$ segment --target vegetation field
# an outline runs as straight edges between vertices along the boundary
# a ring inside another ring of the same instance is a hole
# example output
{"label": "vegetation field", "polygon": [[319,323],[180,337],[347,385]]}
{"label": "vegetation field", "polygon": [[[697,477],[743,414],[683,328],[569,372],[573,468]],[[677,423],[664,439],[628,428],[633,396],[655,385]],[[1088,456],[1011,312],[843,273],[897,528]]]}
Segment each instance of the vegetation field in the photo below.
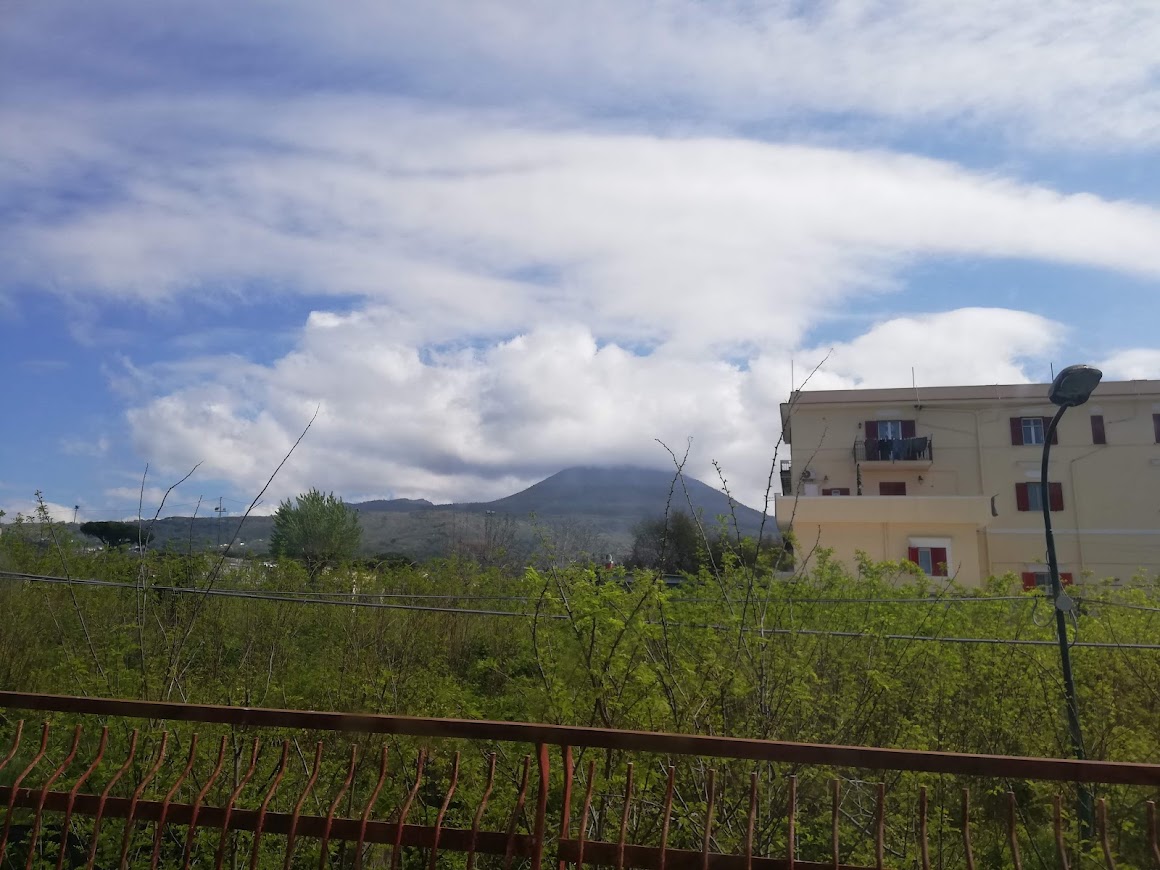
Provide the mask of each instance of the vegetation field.
{"label": "vegetation field", "polygon": [[[0,535],[0,571],[111,583],[98,585],[0,577],[0,685],[2,689],[226,704],[516,720],[832,743],[1063,757],[1070,755],[1050,602],[1020,590],[1014,578],[998,578],[980,591],[932,584],[907,563],[864,564],[851,576],[821,555],[812,571],[786,578],[761,565],[743,567],[725,553],[673,589],[651,576],[587,568],[502,570],[459,559],[383,569],[343,565],[310,574],[295,561],[247,562],[226,570],[213,556],[87,551],[50,527],[33,522]],[[1091,758],[1160,762],[1160,597],[1154,584],[1141,580],[1118,589],[1092,582],[1079,589],[1072,650],[1087,748]],[[1011,782],[966,783],[951,777],[899,774],[890,776],[892,856],[908,863],[914,856],[913,801],[918,784],[930,788],[937,837],[948,867],[961,857],[955,818],[961,787],[969,783],[997,818],[1008,787],[1031,809],[1022,824],[1030,854],[1053,855],[1047,787]],[[801,776],[801,856],[826,859],[829,837],[828,770],[762,769],[766,806],[784,808],[786,774]],[[1121,866],[1143,865],[1143,791],[1111,786],[1100,793],[1111,802]],[[720,846],[737,848],[742,815],[749,768],[721,769]],[[594,830],[618,823],[624,757],[610,753],[599,757],[602,780]],[[853,842],[870,828],[868,788],[879,774],[844,770],[849,811],[842,817]],[[1007,862],[1001,827],[976,835],[976,859],[991,867]],[[783,848],[785,828],[773,811],[757,831],[763,855]],[[674,838],[696,844],[698,801],[685,800]],[[466,747],[474,773],[464,771],[462,817],[479,787],[479,747]],[[638,759],[640,788],[654,788],[663,761]],[[706,771],[691,762],[680,773],[691,795]],[[396,741],[392,764],[413,764],[414,744]],[[644,802],[632,821],[642,831],[656,820],[655,806]],[[515,778],[519,759],[509,753],[499,759],[505,776]],[[0,742],[8,740],[15,722],[1,712]],[[236,762],[249,735],[230,733]],[[190,726],[169,722],[167,728],[186,741]],[[162,723],[145,723],[147,740],[155,740]],[[345,752],[336,744],[328,749],[338,767]],[[437,810],[437,794],[418,813]],[[871,851],[850,856],[872,863]]]}

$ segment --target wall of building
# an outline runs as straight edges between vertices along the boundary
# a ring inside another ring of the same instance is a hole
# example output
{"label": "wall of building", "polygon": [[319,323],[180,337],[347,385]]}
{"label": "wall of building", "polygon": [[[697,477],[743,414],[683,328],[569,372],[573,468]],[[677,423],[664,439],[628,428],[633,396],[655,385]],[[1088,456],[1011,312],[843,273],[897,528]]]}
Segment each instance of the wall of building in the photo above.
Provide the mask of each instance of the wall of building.
{"label": "wall of building", "polygon": [[[861,483],[865,499],[878,494],[881,481],[906,483],[906,499],[973,495],[993,499],[995,515],[977,528],[977,575],[1043,570],[1045,551],[1041,511],[1018,511],[1016,483],[1039,481],[1042,445],[1012,446],[1010,418],[1026,416],[1051,417],[1057,409],[1044,399],[1046,385],[1019,388],[994,388],[1024,395],[961,396],[925,398],[922,394],[904,401],[895,390],[886,399],[874,399],[885,391],[806,394],[792,411],[792,459],[795,493],[817,495],[824,488],[844,487],[856,494],[858,483],[853,451],[855,442],[864,439],[866,420],[915,420],[915,435],[933,439],[932,462],[862,463]],[[1061,420],[1058,443],[1052,447],[1049,480],[1062,483],[1063,509],[1052,514],[1062,572],[1125,579],[1142,569],[1160,573],[1160,453],[1152,415],[1160,412],[1160,382],[1102,385],[1088,404],[1068,411]],[[901,526],[883,533],[866,513],[878,511],[869,500],[858,512],[866,523],[841,522],[820,517],[794,524],[800,541],[821,529],[822,536],[847,562],[858,547],[878,558],[905,558],[904,538],[930,530],[903,518],[890,521]],[[1094,444],[1091,417],[1102,415],[1107,445]],[[958,529],[955,541],[970,537],[966,529]],[[808,482],[800,476],[807,466],[812,473]],[[840,402],[819,401],[837,395]]]}

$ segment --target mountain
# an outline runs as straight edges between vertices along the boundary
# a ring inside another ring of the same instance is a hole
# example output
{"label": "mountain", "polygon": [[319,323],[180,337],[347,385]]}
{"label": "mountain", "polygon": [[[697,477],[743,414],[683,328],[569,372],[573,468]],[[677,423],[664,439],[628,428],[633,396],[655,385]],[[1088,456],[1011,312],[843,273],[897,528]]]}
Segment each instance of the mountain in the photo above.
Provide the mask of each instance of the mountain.
{"label": "mountain", "polygon": [[352,506],[363,512],[407,512],[431,509],[435,507],[433,503],[425,499],[416,499],[398,498],[387,500],[378,499],[359,503]]}
{"label": "mountain", "polygon": [[[719,515],[731,516],[730,500],[721,492],[688,475],[674,483],[674,472],[628,466],[616,467],[576,467],[565,469],[518,493],[484,504],[456,505],[456,509],[477,511],[486,510],[516,515],[559,516],[582,515],[621,519],[635,524],[638,520],[663,515],[668,504],[670,511],[693,511],[701,514],[704,522],[712,524]],[[761,512],[735,502],[731,508],[743,530],[760,526]]]}

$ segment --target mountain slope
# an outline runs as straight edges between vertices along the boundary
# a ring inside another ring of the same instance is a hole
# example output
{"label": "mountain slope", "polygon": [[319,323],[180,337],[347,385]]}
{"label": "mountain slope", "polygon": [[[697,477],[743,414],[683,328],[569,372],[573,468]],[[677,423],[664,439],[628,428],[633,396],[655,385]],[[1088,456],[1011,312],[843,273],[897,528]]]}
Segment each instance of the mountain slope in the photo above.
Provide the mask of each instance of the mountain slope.
{"label": "mountain slope", "polygon": [[[521,516],[531,514],[547,517],[579,515],[600,517],[607,520],[615,518],[630,526],[642,519],[662,515],[666,509],[689,512],[690,501],[694,511],[700,512],[706,524],[715,524],[718,515],[731,516],[729,499],[721,492],[689,476],[673,485],[674,472],[634,467],[573,467],[562,471],[518,493],[488,503],[453,506],[457,509],[476,511],[488,510]],[[743,534],[755,534],[761,522],[761,512],[735,502],[732,508]],[[774,531],[772,522],[767,522],[766,534]]]}

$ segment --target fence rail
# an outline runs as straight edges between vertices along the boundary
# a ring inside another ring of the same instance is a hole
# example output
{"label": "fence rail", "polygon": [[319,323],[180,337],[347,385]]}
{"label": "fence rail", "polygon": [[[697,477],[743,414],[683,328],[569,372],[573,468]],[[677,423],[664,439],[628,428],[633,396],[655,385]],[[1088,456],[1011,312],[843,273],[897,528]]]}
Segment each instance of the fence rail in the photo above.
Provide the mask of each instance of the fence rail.
{"label": "fence rail", "polygon": [[[36,742],[27,740],[22,720],[0,758],[0,807],[6,808],[0,839],[0,867],[10,850],[27,869],[47,856],[45,812],[62,818],[52,824],[57,866],[97,866],[99,843],[105,843],[101,866],[201,866],[211,859],[218,869],[244,849],[235,832],[248,832],[248,866],[302,866],[301,839],[318,849],[318,866],[388,866],[397,870],[405,848],[426,850],[426,864],[436,870],[441,852],[464,852],[469,870],[479,854],[507,869],[516,861],[532,868],[589,864],[669,870],[886,867],[887,789],[885,783],[863,783],[868,799],[862,831],[873,842],[856,850],[868,863],[846,863],[853,851],[840,779],[829,779],[830,836],[828,860],[803,860],[797,832],[803,807],[796,775],[784,778],[786,793],[776,808],[762,795],[760,770],[736,771],[736,763],[922,773],[1013,780],[1160,788],[1160,765],[917,751],[522,723],[239,707],[0,692],[0,710],[32,710],[69,716],[113,718],[113,727],[135,719],[151,723],[152,747],[133,729],[123,757],[108,750],[110,724],[103,725],[95,752],[80,752],[85,725],[76,724],[70,741],[49,746],[53,726],[46,721]],[[486,774],[465,804],[461,780],[478,774],[461,767],[461,753],[443,755],[436,783],[427,746],[393,778],[399,800],[386,815],[377,809],[389,775],[387,744],[381,744],[377,766],[352,743],[348,762],[338,763],[322,778],[324,741],[316,743],[313,764],[304,761],[292,793],[278,794],[290,766],[291,739],[283,739],[277,762],[260,764],[262,739],[235,744],[232,772],[222,775],[228,738],[222,734],[211,771],[192,733],[182,761],[169,757],[169,731],[155,732],[161,722],[186,722],[251,729],[343,733],[459,741],[480,747]],[[997,804],[983,795],[989,812],[1002,805],[997,823],[1006,827],[1010,862],[1021,868],[1020,837],[1028,834],[1013,789]],[[613,770],[614,752],[666,757],[655,783],[663,797],[650,798],[630,762]],[[1074,836],[1067,831],[1063,796],[1055,794],[1049,821],[1058,867],[1074,862]],[[972,869],[972,831],[977,829],[969,790],[964,787],[956,820],[961,860]],[[494,744],[534,746],[514,767],[501,800]],[[1142,801],[1148,827],[1137,850],[1160,870],[1155,794]],[[782,855],[760,854],[754,837],[760,815],[764,824],[775,818],[785,834]],[[915,825],[919,865],[929,868],[927,788],[919,787]],[[694,791],[685,792],[674,809],[676,766],[682,758],[702,761]],[[1109,868],[1116,866],[1106,803],[1099,801],[1098,845]],[[578,770],[575,753],[603,749],[603,789],[596,793],[596,760]],[[89,842],[79,846],[70,827],[78,816],[90,820]],[[482,825],[489,801],[502,804],[504,825]],[[194,847],[203,828],[217,830],[217,845]],[[285,838],[281,860],[271,858],[270,835]],[[729,826],[732,849],[722,849],[719,831]],[[327,812],[303,813],[309,798]],[[110,835],[105,819],[125,820]],[[412,821],[420,807],[431,822]],[[472,824],[449,824],[449,809],[461,820]],[[815,793],[808,811],[825,806]],[[641,841],[630,841],[630,819]],[[206,800],[216,782],[219,800]],[[670,842],[680,826],[683,842]],[[371,850],[385,846],[389,859]]]}

